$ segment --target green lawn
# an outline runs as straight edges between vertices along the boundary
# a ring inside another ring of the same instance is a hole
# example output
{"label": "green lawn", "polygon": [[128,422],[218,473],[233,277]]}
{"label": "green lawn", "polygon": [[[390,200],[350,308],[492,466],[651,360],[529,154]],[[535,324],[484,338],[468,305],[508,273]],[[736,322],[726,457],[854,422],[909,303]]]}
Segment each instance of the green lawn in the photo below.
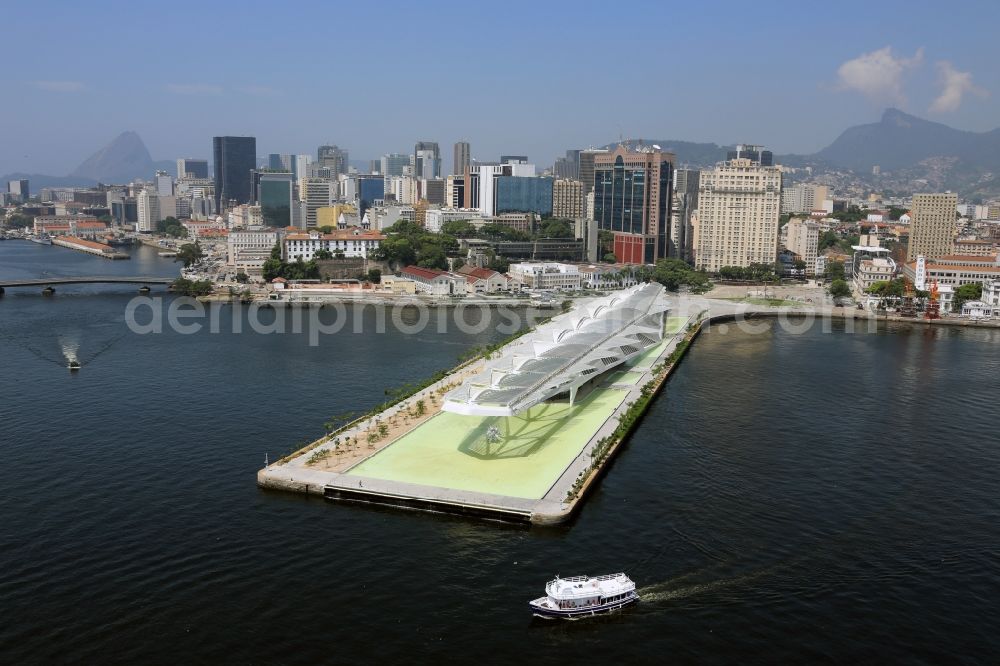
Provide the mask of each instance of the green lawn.
{"label": "green lawn", "polygon": [[[623,401],[628,391],[598,388],[571,408],[567,403],[548,403],[539,405],[516,417],[474,417],[441,412],[391,445],[347,472],[351,475],[530,499],[540,499],[579,453],[597,430]],[[486,430],[494,424],[501,430],[501,440],[492,444],[486,441]]]}

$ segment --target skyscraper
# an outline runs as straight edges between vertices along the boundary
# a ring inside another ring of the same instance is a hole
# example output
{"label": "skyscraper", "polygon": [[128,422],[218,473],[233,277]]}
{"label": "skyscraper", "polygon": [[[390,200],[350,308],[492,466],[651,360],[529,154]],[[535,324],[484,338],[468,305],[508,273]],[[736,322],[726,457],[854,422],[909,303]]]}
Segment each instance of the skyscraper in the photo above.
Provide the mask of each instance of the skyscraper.
{"label": "skyscraper", "polygon": [[720,163],[713,169],[700,172],[697,215],[693,222],[693,261],[697,268],[715,273],[725,266],[746,267],[754,263],[773,265],[777,258],[781,192],[781,167],[763,165],[747,157],[740,157]]}
{"label": "skyscraper", "polygon": [[231,200],[241,205],[251,202],[251,172],[256,166],[256,137],[221,136],[213,138],[213,154],[214,158],[216,210],[221,213]]}
{"label": "skyscraper", "polygon": [[670,257],[689,261],[691,256],[691,245],[693,241],[692,228],[692,217],[698,205],[698,195],[700,171],[691,169],[675,169],[673,207],[671,219],[670,242],[668,253]]}
{"label": "skyscraper", "polygon": [[178,179],[187,178],[208,178],[208,160],[185,158],[181,158],[177,160],[177,175]]}
{"label": "skyscraper", "polygon": [[465,168],[469,165],[471,157],[471,150],[470,143],[465,141],[461,141],[454,144],[453,166],[452,175],[459,175],[464,174]]}
{"label": "skyscraper", "polygon": [[260,174],[258,189],[258,198],[264,225],[279,228],[292,227],[292,208],[294,204],[294,185],[291,173],[265,173]]}
{"label": "skyscraper", "polygon": [[425,178],[429,179],[440,178],[441,174],[440,155],[439,146],[437,142],[421,141],[415,144],[414,153],[414,176],[418,178]]}
{"label": "skyscraper", "polygon": [[170,174],[164,171],[156,171],[154,179],[156,191],[156,194],[161,197],[168,197],[174,195],[173,186],[174,186],[173,179]]}
{"label": "skyscraper", "polygon": [[382,156],[380,172],[384,177],[397,176],[403,176],[404,168],[409,166],[410,156],[405,154],[387,154]]}
{"label": "skyscraper", "polygon": [[349,158],[349,154],[347,149],[342,149],[335,145],[321,145],[317,150],[317,161],[320,166],[330,168],[334,178],[342,174],[348,174]]}
{"label": "skyscraper", "polygon": [[29,188],[29,180],[26,179],[10,180],[7,187],[9,193],[14,198],[16,198],[18,202],[22,203],[27,201],[30,195]]}
{"label": "skyscraper", "polygon": [[907,254],[907,262],[915,261],[918,255],[922,255],[929,260],[952,254],[956,232],[957,194],[949,193],[938,193],[936,194],[914,194],[912,200],[910,233]]}
{"label": "skyscraper", "polygon": [[292,173],[293,171],[293,156],[289,154],[272,154],[274,153],[268,155],[268,168],[275,171],[280,171]]}
{"label": "skyscraper", "polygon": [[566,151],[565,157],[557,158],[553,167],[553,174],[556,178],[567,179],[580,179],[580,150],[572,149]]}
{"label": "skyscraper", "polygon": [[552,213],[553,217],[573,220],[583,218],[585,212],[583,183],[576,179],[556,179],[553,184],[553,192]]}
{"label": "skyscraper", "polygon": [[597,149],[592,148],[579,151],[578,158],[578,167],[579,179],[584,183],[585,195],[593,191],[594,187],[594,165],[596,156],[609,153],[606,149]]}
{"label": "skyscraper", "polygon": [[615,260],[624,263],[653,263],[668,255],[669,224],[671,217],[671,192],[675,156],[671,153],[651,148],[634,151],[620,145],[613,151],[593,154],[593,167],[594,217],[600,230],[613,232]]}

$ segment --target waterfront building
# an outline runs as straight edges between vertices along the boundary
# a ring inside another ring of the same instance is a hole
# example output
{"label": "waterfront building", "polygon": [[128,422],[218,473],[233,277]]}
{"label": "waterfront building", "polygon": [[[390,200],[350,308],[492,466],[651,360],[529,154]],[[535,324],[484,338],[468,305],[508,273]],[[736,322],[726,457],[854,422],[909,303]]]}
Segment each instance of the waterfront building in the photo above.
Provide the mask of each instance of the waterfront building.
{"label": "waterfront building", "polygon": [[33,231],[36,235],[45,234],[52,236],[70,236],[91,239],[105,237],[110,230],[105,223],[90,217],[71,215],[46,215],[44,216],[36,216],[33,221]]}
{"label": "waterfront building", "polygon": [[954,241],[956,236],[956,219],[957,193],[937,193],[935,194],[915,194],[912,199],[910,231],[907,253],[907,262],[914,261],[919,254],[930,260],[952,254]]}
{"label": "waterfront building", "polygon": [[580,290],[582,282],[582,278],[578,266],[571,264],[548,262],[523,262],[510,264],[508,271],[516,288],[520,289],[561,290]]}
{"label": "waterfront building", "polygon": [[800,260],[805,262],[807,275],[814,275],[815,262],[818,252],[818,245],[820,233],[819,225],[813,221],[800,218],[791,218],[782,231],[786,234],[785,248],[795,254]]}
{"label": "waterfront building", "polygon": [[216,211],[221,211],[230,206],[232,202],[239,204],[247,204],[252,202],[251,193],[251,172],[256,168],[256,138],[252,137],[221,136],[213,138],[214,171]]}
{"label": "waterfront building", "polygon": [[974,318],[983,318],[1000,317],[1000,274],[995,278],[986,279],[982,284],[982,294],[979,300],[963,303],[961,315]]}
{"label": "waterfront building", "polygon": [[317,152],[317,164],[318,166],[330,169],[332,178],[336,179],[339,175],[348,173],[349,169],[349,154],[346,149],[342,149],[335,145],[323,145],[318,147]]}
{"label": "waterfront building", "polygon": [[622,263],[655,263],[658,259],[667,257],[668,227],[671,215],[674,154],[653,148],[645,148],[634,152],[621,144],[614,151],[597,154],[594,158],[594,216],[600,230],[612,232],[614,236],[613,249],[616,261]]}
{"label": "waterfront building", "polygon": [[400,271],[402,277],[413,281],[418,292],[433,295],[441,295],[462,294],[466,293],[465,286],[466,281],[464,277],[436,269],[426,268],[410,265]]}
{"label": "waterfront building", "polygon": [[264,173],[259,174],[259,184],[257,188],[257,202],[260,206],[263,222],[267,226],[279,228],[285,228],[293,225],[293,206],[296,202],[294,194],[294,181],[291,173]]}
{"label": "waterfront building", "polygon": [[560,178],[552,181],[552,217],[575,220],[583,218],[585,214],[584,185],[581,181],[567,178]]}
{"label": "waterfront building", "polygon": [[300,258],[304,261],[312,260],[317,251],[326,250],[336,257],[341,256],[348,258],[358,257],[366,259],[371,258],[385,236],[377,232],[364,230],[356,227],[347,229],[337,229],[330,233],[321,233],[315,230],[307,233],[296,232],[287,234],[283,241],[283,255],[289,262]]}
{"label": "waterfront building", "polygon": [[466,291],[470,294],[497,293],[509,291],[511,287],[511,279],[496,271],[486,268],[465,265],[455,271],[455,273],[464,276],[467,282]]}
{"label": "waterfront building", "polygon": [[714,169],[702,171],[700,175],[697,216],[693,221],[693,258],[696,268],[714,273],[726,266],[745,267],[755,263],[773,265],[777,258],[780,209],[781,177],[780,167],[763,165],[744,156],[718,164]]}
{"label": "waterfront building", "polygon": [[[1000,278],[1000,256],[996,255],[987,257],[955,255],[947,255],[933,259],[926,259],[923,279],[925,286],[937,281],[939,285],[948,285],[957,288],[965,284],[984,283],[988,280]],[[915,284],[920,284],[917,273],[918,260],[905,263],[901,273]]]}
{"label": "waterfront building", "polygon": [[452,175],[463,175],[471,160],[471,150],[470,143],[466,141],[461,141],[454,144],[453,164]]}
{"label": "waterfront building", "polygon": [[162,218],[160,212],[160,203],[159,198],[155,192],[147,189],[143,189],[136,198],[137,202],[137,216],[136,231],[147,233],[156,231],[156,225]]}
{"label": "waterfront building", "polygon": [[855,297],[862,298],[870,287],[879,282],[887,282],[894,279],[897,267],[895,262],[888,256],[878,256],[857,261],[854,267],[853,286]]}

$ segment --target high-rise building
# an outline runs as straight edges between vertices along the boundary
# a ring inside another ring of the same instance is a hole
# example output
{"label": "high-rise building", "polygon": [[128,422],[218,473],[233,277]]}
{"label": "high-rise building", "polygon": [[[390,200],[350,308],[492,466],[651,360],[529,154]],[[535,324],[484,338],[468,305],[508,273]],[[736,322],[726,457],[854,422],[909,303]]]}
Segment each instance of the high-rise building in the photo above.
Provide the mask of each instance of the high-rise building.
{"label": "high-rise building", "polygon": [[207,160],[186,158],[181,158],[177,160],[177,175],[178,179],[189,178],[195,178],[208,179],[208,164]]}
{"label": "high-rise building", "polygon": [[461,141],[454,144],[453,163],[452,175],[463,175],[466,167],[470,164],[471,156],[471,150],[470,143],[465,141]]}
{"label": "high-rise building", "polygon": [[363,217],[366,211],[374,205],[376,201],[384,199],[385,188],[385,179],[380,175],[360,174],[354,177],[357,182],[357,196],[359,216]]}
{"label": "high-rise building", "polygon": [[438,142],[423,141],[415,143],[413,164],[414,166],[414,176],[418,178],[425,178],[429,179],[441,177],[440,151]]}
{"label": "high-rise building", "polygon": [[553,175],[558,179],[567,179],[580,180],[580,150],[572,149],[566,151],[565,157],[557,158],[553,167]]}
{"label": "high-rise building", "polygon": [[485,216],[491,216],[496,215],[497,193],[497,179],[503,176],[525,177],[535,177],[534,165],[530,164],[511,163],[503,164],[473,162],[468,168],[463,178],[464,190],[463,208],[477,209]]}
{"label": "high-rise building", "polygon": [[556,218],[569,219],[581,219],[585,216],[584,191],[583,182],[573,179],[561,178],[553,181],[552,206],[552,216]]}
{"label": "high-rise building", "polygon": [[544,217],[552,216],[553,194],[553,182],[552,178],[505,176],[499,176],[496,180],[494,209],[496,214],[519,212],[532,212]]}
{"label": "high-rise building", "polygon": [[292,226],[293,222],[293,207],[297,203],[294,199],[294,182],[291,172],[283,173],[262,172],[259,177],[259,184],[257,188],[257,196],[264,225],[272,227],[281,228]]}
{"label": "high-rise building", "polygon": [[334,181],[324,178],[307,178],[300,179],[300,198],[306,205],[306,228],[313,228],[317,226],[317,211],[321,208],[330,207],[336,199],[335,193],[336,189]]}
{"label": "high-rise building", "polygon": [[617,261],[625,263],[655,263],[658,259],[667,257],[672,198],[671,194],[675,156],[671,153],[651,148],[633,151],[621,145],[612,151],[594,154],[593,170],[594,216],[600,230],[614,233],[614,253]]}
{"label": "high-rise building", "polygon": [[465,196],[465,179],[464,175],[451,175],[446,178],[445,191],[445,205],[450,208],[459,209],[463,207]]}
{"label": "high-rise building", "polygon": [[584,183],[585,194],[593,191],[594,187],[594,170],[595,158],[600,155],[609,153],[606,149],[598,149],[591,148],[579,151],[578,158],[578,166],[579,180]]}
{"label": "high-rise building", "polygon": [[160,202],[156,192],[148,189],[144,189],[136,196],[137,208],[137,216],[136,231],[141,232],[152,232],[156,230],[156,225],[162,218],[160,212]]}
{"label": "high-rise building", "polygon": [[423,179],[420,181],[421,193],[421,198],[425,200],[430,204],[435,205],[445,205],[445,186],[446,184],[444,179]]}
{"label": "high-rise building", "polygon": [[157,171],[155,174],[154,179],[156,194],[161,197],[168,197],[174,194],[173,188],[174,184],[171,175],[164,171]]}
{"label": "high-rise building", "polygon": [[251,203],[251,173],[256,167],[256,137],[221,136],[213,138],[213,154],[214,162],[216,210],[221,213],[230,203],[242,204]]}
{"label": "high-rise building", "polygon": [[784,247],[799,257],[805,263],[807,276],[815,273],[816,257],[818,253],[818,245],[820,233],[818,224],[814,221],[800,218],[791,218],[783,230],[786,238]]}
{"label": "high-rise building", "polygon": [[782,213],[809,213],[814,210],[823,209],[824,203],[828,197],[828,187],[809,183],[799,183],[782,189]]}
{"label": "high-rise building", "polygon": [[29,180],[25,179],[14,180],[8,181],[7,189],[12,198],[21,203],[25,202],[30,198]]}
{"label": "high-rise building", "polygon": [[292,171],[293,175],[297,181],[310,176],[310,166],[312,159],[310,155],[306,154],[298,154],[300,155],[295,155],[292,161]]}
{"label": "high-rise building", "polygon": [[744,158],[748,159],[762,166],[767,167],[773,166],[773,155],[771,151],[765,150],[763,146],[750,144],[738,144],[735,150],[728,151],[727,155],[727,159],[731,161],[735,159]]}
{"label": "high-rise building", "polygon": [[697,215],[693,224],[693,258],[695,267],[715,273],[725,266],[745,267],[755,263],[773,265],[777,258],[781,191],[781,167],[763,165],[746,157],[741,157],[720,163],[713,169],[700,172]]}
{"label": "high-rise building", "polygon": [[693,236],[692,229],[692,216],[698,205],[699,171],[691,169],[677,169],[675,172],[673,206],[671,219],[670,242],[668,253],[670,257],[690,261],[691,256]]}
{"label": "high-rise building", "polygon": [[335,145],[324,145],[317,148],[317,163],[323,167],[330,168],[334,178],[342,174],[347,174],[349,170],[349,155],[348,150],[342,149]]}
{"label": "high-rise building", "polygon": [[408,166],[410,161],[410,156],[405,154],[392,154],[382,155],[380,172],[384,177],[395,176],[400,176],[404,175],[404,168]]}
{"label": "high-rise building", "polygon": [[937,193],[935,194],[914,194],[912,199],[910,231],[907,255],[907,262],[915,261],[918,255],[922,255],[927,259],[939,258],[953,253],[954,242],[956,234],[957,193]]}
{"label": "high-rise building", "polygon": [[288,172],[293,173],[293,160],[294,156],[289,154],[275,154],[273,153],[268,155],[268,168],[274,171]]}

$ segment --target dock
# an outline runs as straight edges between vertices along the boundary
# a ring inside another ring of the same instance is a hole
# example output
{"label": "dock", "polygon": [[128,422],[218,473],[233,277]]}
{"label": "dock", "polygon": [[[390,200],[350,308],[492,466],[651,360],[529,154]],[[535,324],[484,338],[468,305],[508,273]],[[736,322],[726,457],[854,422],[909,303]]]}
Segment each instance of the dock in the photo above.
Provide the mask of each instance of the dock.
{"label": "dock", "polygon": [[69,236],[61,236],[53,239],[53,245],[64,247],[84,252],[112,260],[124,260],[131,259],[131,255],[119,251],[109,245],[81,238]]}

